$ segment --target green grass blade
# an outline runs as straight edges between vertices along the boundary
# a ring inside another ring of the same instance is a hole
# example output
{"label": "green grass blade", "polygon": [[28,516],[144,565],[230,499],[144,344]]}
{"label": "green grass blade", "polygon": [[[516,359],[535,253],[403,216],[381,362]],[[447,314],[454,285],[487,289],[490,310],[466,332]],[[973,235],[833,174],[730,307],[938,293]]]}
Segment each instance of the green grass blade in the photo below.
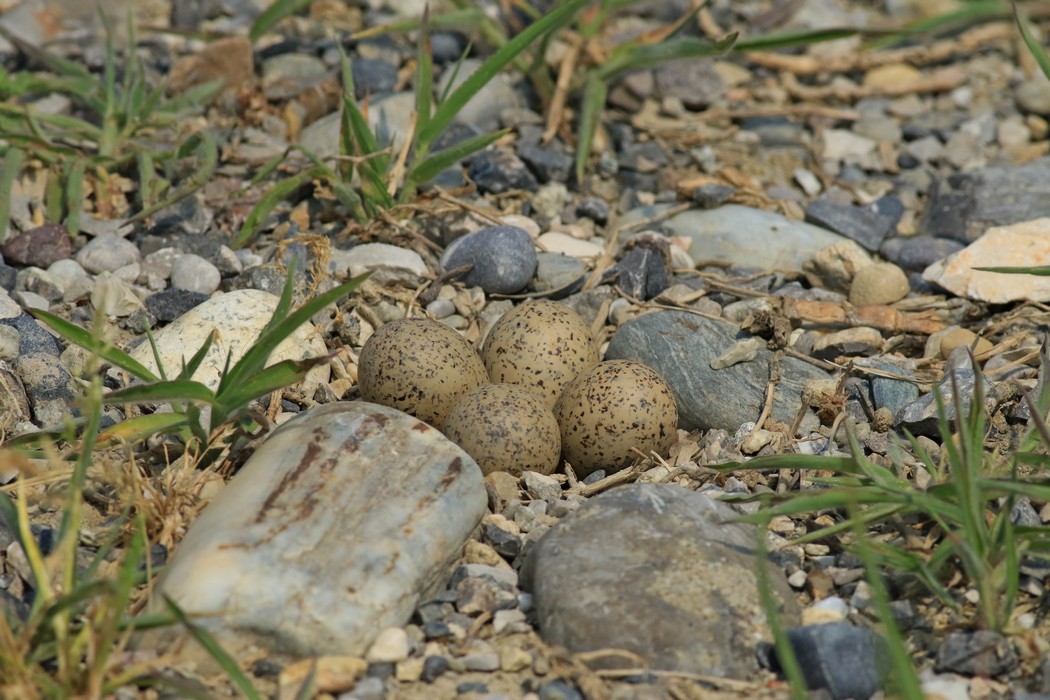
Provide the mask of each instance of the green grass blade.
{"label": "green grass blade", "polygon": [[417,116],[415,130],[416,134],[425,129],[431,114],[431,105],[433,93],[433,68],[428,4],[425,8],[420,27],[419,45],[417,55],[417,66],[415,92],[416,102],[415,106]]}
{"label": "green grass blade", "polygon": [[123,421],[103,430],[99,436],[99,445],[126,444],[132,444],[155,435],[175,433],[181,430],[187,423],[186,416],[179,412],[164,412],[134,417]]}
{"label": "green grass blade", "polygon": [[257,41],[270,29],[285,18],[294,14],[309,6],[312,0],[275,0],[254,20],[249,33],[249,39],[253,44]]}
{"label": "green grass blade", "polygon": [[625,71],[654,67],[670,61],[685,59],[720,55],[732,48],[737,39],[737,34],[733,33],[721,40],[714,42],[692,37],[683,37],[670,41],[626,47],[616,52],[596,70],[596,75],[600,80],[607,81]]}
{"label": "green grass blade", "polygon": [[87,331],[58,316],[39,309],[28,308],[27,312],[48,326],[67,341],[93,352],[106,361],[115,366],[122,368],[140,380],[150,382],[156,382],[159,378],[144,366],[119,349],[99,341]]}
{"label": "green grass blade", "polygon": [[0,243],[6,238],[6,232],[10,224],[11,200],[15,180],[20,172],[25,159],[26,152],[19,148],[9,148],[4,155],[0,169]]}
{"label": "green grass blade", "polygon": [[742,52],[759,50],[763,51],[799,47],[807,47],[817,43],[833,41],[857,35],[861,30],[846,27],[814,30],[794,30],[742,38],[738,39],[732,49],[736,52]]}
{"label": "green grass blade", "polygon": [[161,201],[158,202],[129,218],[128,223],[140,220],[191,195],[209,182],[217,167],[218,161],[218,148],[214,137],[209,131],[201,131],[176,151],[177,155],[190,148],[197,162],[197,168],[193,175]]}
{"label": "green grass blade", "polygon": [[1014,19],[1020,33],[1029,51],[1035,59],[1044,75],[1050,79],[1050,57],[1037,39],[1032,35],[1027,18],[1022,16],[1016,0],[1012,0],[1011,4],[1013,12]]}
{"label": "green grass blade", "polygon": [[83,205],[83,185],[85,172],[85,164],[83,158],[77,158],[71,162],[66,176],[65,201],[66,212],[65,227],[70,234],[75,236],[80,233],[80,221]]}
{"label": "green grass blade", "polygon": [[215,638],[204,628],[192,622],[182,609],[169,597],[165,595],[164,600],[168,609],[175,619],[185,627],[189,633],[204,649],[213,660],[220,666],[227,676],[249,700],[263,700],[262,696],[257,692],[251,682],[240,668],[235,659],[226,652]]}
{"label": "green grass blade", "polygon": [[313,315],[355,289],[369,276],[365,273],[311,299],[278,323],[267,328],[253,345],[231,369],[223,375],[216,393],[221,401],[225,401],[225,396],[263,369],[270,355],[277,346]]}
{"label": "green grass blade", "polygon": [[607,93],[606,83],[594,75],[590,75],[585,84],[581,114],[579,120],[579,137],[576,154],[575,167],[577,183],[583,183],[584,177],[584,172],[592,150],[594,137],[598,129]]}
{"label": "green grass blade", "polygon": [[973,270],[1009,274],[1019,274],[1039,276],[1050,276],[1050,266],[1043,266],[1027,267],[1020,266],[1016,267],[974,267]]}
{"label": "green grass blade", "polygon": [[806,700],[809,696],[804,675],[781,619],[781,614],[773,590],[769,571],[771,564],[769,560],[765,539],[768,526],[768,520],[757,530],[756,541],[756,581],[762,607],[766,615],[767,623],[773,636],[778,662],[788,681],[792,697],[798,700]]}
{"label": "green grass blade", "polygon": [[509,63],[515,59],[536,39],[547,32],[569,21],[588,4],[589,0],[568,0],[528,27],[501,47],[456,89],[438,108],[425,128],[418,132],[417,145],[422,152],[427,152],[431,143],[449,125],[464,106]]}
{"label": "green grass blade", "polygon": [[233,388],[221,397],[222,411],[229,415],[240,409],[256,398],[295,384],[302,380],[310,370],[317,366],[325,364],[333,360],[334,354],[297,361],[285,360],[274,364],[253,375],[243,383]]}
{"label": "green grass blade", "polygon": [[256,204],[246,218],[237,236],[231,243],[231,247],[235,249],[241,248],[250,243],[258,233],[259,228],[263,222],[278,204],[305,184],[312,180],[316,174],[314,169],[308,169],[278,182],[265,193]]}
{"label": "green grass blade", "polygon": [[485,148],[509,133],[511,129],[504,129],[493,133],[478,135],[465,140],[455,145],[432,154],[423,161],[412,168],[408,176],[408,181],[414,184],[423,183],[431,179],[447,168],[454,165],[468,156]]}
{"label": "green grass blade", "polygon": [[184,364],[176,379],[190,380],[202,363],[218,336],[218,329],[213,329],[202,344],[189,361]]}
{"label": "green grass blade", "polygon": [[104,399],[108,404],[123,403],[137,403],[141,402],[154,403],[187,402],[195,402],[213,405],[219,405],[215,393],[205,385],[197,381],[181,379],[175,379],[144,385],[136,385],[113,391],[105,395]]}

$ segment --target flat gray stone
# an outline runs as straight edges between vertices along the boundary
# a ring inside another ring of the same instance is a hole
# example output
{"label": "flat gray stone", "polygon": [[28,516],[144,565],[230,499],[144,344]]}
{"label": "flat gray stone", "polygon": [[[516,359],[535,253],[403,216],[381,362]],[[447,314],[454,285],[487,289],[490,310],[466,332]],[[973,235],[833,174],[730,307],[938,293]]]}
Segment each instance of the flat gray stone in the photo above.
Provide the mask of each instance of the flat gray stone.
{"label": "flat gray stone", "polygon": [[[167,595],[217,638],[235,658],[252,645],[280,658],[339,654],[363,656],[382,628],[405,625],[420,601],[433,594],[446,582],[465,542],[486,511],[487,497],[480,469],[470,457],[433,428],[397,410],[363,402],[337,402],[313,408],[282,425],[263,444],[193,524],[157,585],[154,610]],[[137,646],[169,650],[189,661],[208,662],[199,647],[176,626],[142,635]]]}
{"label": "flat gray stone", "polygon": [[411,250],[384,243],[368,243],[355,246],[347,250],[332,248],[330,252],[329,271],[339,276],[355,277],[368,272],[372,272],[371,280],[381,285],[394,285],[399,284],[412,287],[419,286],[428,274],[427,265],[419,254]]}
{"label": "flat gray stone", "polygon": [[[598,495],[561,520],[539,542],[527,558],[522,571],[522,585],[533,594],[541,635],[547,643],[566,647],[574,653],[613,648],[635,652],[653,669],[747,678],[759,671],[754,647],[759,640],[770,638],[755,576],[757,531],[753,526],[731,521],[738,516],[732,508],[695,492],[663,484],[631,484]],[[782,621],[789,625],[800,616],[797,604],[781,572],[771,563],[769,572]],[[611,655],[609,665],[626,662]]]}
{"label": "flat gray stone", "polygon": [[792,270],[800,271],[804,262],[815,255],[821,248],[846,240],[843,236],[813,225],[789,219],[774,213],[739,205],[727,205],[707,210],[691,209],[668,219],[665,225],[677,235],[689,236],[693,242],[689,252],[695,260],[723,262],[749,268]]}
{"label": "flat gray stone", "polygon": [[[682,311],[656,311],[641,316],[625,324],[613,335],[604,359],[630,359],[649,366],[668,381],[678,406],[680,427],[689,430],[719,428],[734,432],[744,422],[757,420],[762,410],[769,376],[769,363],[772,353],[764,348],[759,349],[755,360],[716,370],[711,368],[710,362],[722,355],[741,338],[745,337],[736,326]],[[829,374],[796,358],[784,357],[781,361],[781,379],[774,394],[772,416],[775,420],[791,424],[800,408],[803,385],[810,378],[828,378]]]}
{"label": "flat gray stone", "polygon": [[1012,224],[1050,216],[1050,158],[1042,158],[1021,166],[992,166],[959,173],[935,182],[918,228],[926,234],[953,239],[970,244],[992,227]]}

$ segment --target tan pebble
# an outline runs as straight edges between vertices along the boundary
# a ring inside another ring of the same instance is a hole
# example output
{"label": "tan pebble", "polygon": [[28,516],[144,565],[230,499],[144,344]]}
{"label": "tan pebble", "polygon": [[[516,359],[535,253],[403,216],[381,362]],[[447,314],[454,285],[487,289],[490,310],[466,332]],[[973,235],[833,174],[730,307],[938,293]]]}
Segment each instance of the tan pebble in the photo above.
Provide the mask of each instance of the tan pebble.
{"label": "tan pebble", "polygon": [[425,659],[423,658],[409,658],[397,663],[395,671],[395,676],[398,681],[404,683],[419,681],[422,675]]}
{"label": "tan pebble", "polygon": [[501,670],[505,672],[516,672],[529,668],[532,664],[532,656],[527,650],[520,648],[504,649],[500,654],[500,662]]}
{"label": "tan pebble", "polygon": [[286,697],[289,690],[293,692],[302,686],[308,677],[312,676],[317,691],[336,693],[350,690],[368,669],[368,662],[361,658],[349,656],[326,656],[299,661],[287,667],[280,674],[278,683],[281,690],[280,697]]}
{"label": "tan pebble", "polygon": [[873,430],[881,433],[886,432],[892,427],[894,419],[894,414],[889,408],[881,407],[874,412]]}
{"label": "tan pebble", "polygon": [[882,262],[870,265],[857,270],[850,288],[849,299],[850,303],[856,306],[879,304],[891,304],[901,300],[909,293],[910,287],[907,276],[902,269],[891,263]]}
{"label": "tan pebble", "polygon": [[[940,348],[940,353],[943,359],[947,359],[953,351],[959,347],[969,347],[974,349],[974,354],[979,355],[992,349],[994,344],[984,338],[980,338],[973,332],[967,329],[960,328],[947,332],[941,337]],[[976,346],[973,344],[976,340]]]}

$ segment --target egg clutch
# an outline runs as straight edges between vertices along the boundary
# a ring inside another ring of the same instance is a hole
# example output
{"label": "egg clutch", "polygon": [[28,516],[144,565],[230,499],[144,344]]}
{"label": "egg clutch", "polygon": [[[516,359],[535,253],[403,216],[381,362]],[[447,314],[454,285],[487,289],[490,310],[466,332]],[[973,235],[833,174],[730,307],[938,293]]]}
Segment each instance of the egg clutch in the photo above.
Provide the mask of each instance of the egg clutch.
{"label": "egg clutch", "polygon": [[581,479],[596,470],[619,471],[638,460],[638,452],[665,455],[677,438],[677,408],[669,386],[656,372],[641,364],[624,360],[600,361],[598,347],[586,324],[574,310],[556,301],[538,300],[523,303],[504,314],[491,328],[480,353],[454,329],[427,318],[402,319],[383,325],[364,343],[357,368],[362,399],[402,410],[438,428],[475,459],[485,474],[497,471],[553,473],[565,459]]}

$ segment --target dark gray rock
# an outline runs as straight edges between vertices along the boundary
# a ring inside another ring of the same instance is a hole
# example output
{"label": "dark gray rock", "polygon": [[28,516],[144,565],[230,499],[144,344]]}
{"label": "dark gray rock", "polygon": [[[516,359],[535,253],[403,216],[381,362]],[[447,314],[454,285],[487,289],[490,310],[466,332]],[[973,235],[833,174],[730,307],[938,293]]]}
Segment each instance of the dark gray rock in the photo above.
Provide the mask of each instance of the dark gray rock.
{"label": "dark gray rock", "polygon": [[634,299],[648,300],[656,296],[669,287],[671,283],[672,273],[670,262],[669,244],[666,238],[657,234],[643,234],[634,238],[626,244],[624,254],[614,268],[617,278],[616,285]]}
{"label": "dark gray rock", "polygon": [[894,229],[896,222],[893,217],[884,215],[870,207],[862,207],[846,204],[841,204],[826,198],[813,200],[805,209],[805,221],[836,232],[853,240],[869,251],[877,251],[887,236]]}
{"label": "dark gray rock", "polygon": [[[875,409],[886,408],[895,414],[904,406],[919,398],[919,387],[914,383],[881,376],[872,376],[870,379],[873,404]],[[866,366],[904,376],[915,377],[913,372],[887,362],[869,361]]]}
{"label": "dark gray rock", "polygon": [[480,191],[497,194],[516,189],[534,191],[538,189],[538,182],[526,165],[517,155],[496,149],[492,149],[477,154],[471,158],[467,176],[476,184]]}
{"label": "dark gray rock", "polygon": [[691,201],[699,207],[703,209],[712,209],[727,203],[737,190],[733,187],[728,185],[718,184],[706,184],[698,187],[691,193]]}
{"label": "dark gray rock", "polygon": [[654,70],[655,84],[658,96],[662,98],[673,97],[677,98],[690,110],[702,110],[725,94],[726,87],[724,81],[715,69],[712,59],[701,58],[688,60],[671,61],[662,64]]}
{"label": "dark gray rock", "polygon": [[[710,362],[720,356],[743,335],[734,325],[681,311],[659,311],[646,314],[625,324],[613,335],[605,359],[628,359],[640,362],[652,368],[669,383],[678,405],[680,426],[687,430],[721,428],[732,432],[745,422],[757,420],[761,412],[769,376],[770,351],[761,348],[756,359],[719,370],[710,369]],[[781,361],[781,379],[774,394],[772,417],[778,421],[790,424],[800,410],[803,385],[808,378],[828,378],[826,373],[800,360],[784,356]]]}
{"label": "dark gray rock", "polygon": [[35,423],[42,427],[53,427],[61,424],[65,418],[81,415],[75,404],[80,392],[71,374],[59,360],[61,350],[56,339],[28,314],[23,312],[15,316],[0,319],[0,324],[14,327],[19,333],[19,356],[12,361],[12,367],[22,382],[30,405]]}
{"label": "dark gray rock", "polygon": [[507,294],[519,292],[529,283],[536,271],[538,260],[532,239],[524,229],[511,226],[494,226],[485,228],[457,239],[447,248],[440,261],[442,269],[446,271],[466,265],[473,265],[473,269],[458,278],[465,284],[482,287],[486,292]]}
{"label": "dark gray rock", "polygon": [[968,676],[994,677],[1010,671],[1017,667],[1018,660],[1012,644],[1004,635],[988,630],[950,632],[945,638],[937,652],[935,669],[939,672],[953,672]]}
{"label": "dark gray rock", "polygon": [[529,134],[533,138],[526,138],[524,131],[518,145],[517,153],[521,160],[525,162],[536,176],[540,183],[554,182],[568,182],[573,168],[573,159],[560,141],[556,139],[547,144],[540,143],[540,131],[539,127],[534,127],[535,134]]}
{"label": "dark gray rock", "polygon": [[398,67],[380,59],[355,58],[351,63],[351,71],[353,79],[356,99],[361,100],[368,96],[392,92],[397,85]]}
{"label": "dark gray rock", "polygon": [[594,197],[590,197],[582,200],[577,204],[575,212],[578,216],[586,217],[591,219],[600,225],[605,225],[609,219],[610,211],[608,203],[601,199]]}
{"label": "dark gray rock", "polygon": [[[834,700],[866,700],[882,688],[889,670],[889,655],[885,640],[871,630],[840,622],[804,626],[788,630],[787,635],[810,690],[826,690]],[[779,667],[779,662],[774,652],[774,663]]]}
{"label": "dark gray rock", "polygon": [[958,368],[945,375],[935,390],[924,395],[901,408],[895,415],[894,428],[909,430],[914,435],[922,435],[932,438],[939,438],[937,396],[940,395],[944,406],[944,415],[949,422],[957,416],[955,396],[957,391],[964,412],[968,412],[972,405],[976,384],[976,373],[970,368]]}
{"label": "dark gray rock", "polygon": [[1021,166],[993,166],[955,174],[935,182],[925,209],[919,228],[929,234],[971,243],[989,228],[1031,220],[1050,215],[1050,158],[1043,158]]}
{"label": "dark gray rock", "polygon": [[161,324],[173,321],[191,309],[208,300],[211,295],[177,288],[170,288],[150,295],[144,301],[146,308]]}
{"label": "dark gray rock", "polygon": [[658,144],[652,141],[640,143],[629,143],[622,148],[619,157],[619,164],[621,168],[642,173],[652,174],[669,164],[668,158]]}
{"label": "dark gray rock", "polygon": [[[757,531],[751,525],[735,522],[737,515],[732,508],[698,493],[663,484],[633,484],[602,493],[562,519],[536,545],[522,567],[523,587],[533,593],[541,637],[546,641],[578,653],[614,647],[638,654],[652,669],[709,674],[722,677],[749,678],[758,670],[753,640],[768,636],[755,576]],[[773,592],[784,620],[798,619],[798,606],[781,573],[770,569]],[[609,657],[601,663],[612,666],[624,661]]]}
{"label": "dark gray rock", "polygon": [[905,270],[916,271],[923,271],[932,263],[947,257],[963,249],[965,245],[961,242],[949,239],[924,235],[905,238],[896,237],[888,239],[880,246],[879,253],[885,258]]}
{"label": "dark gray rock", "polygon": [[458,32],[446,31],[442,31],[431,34],[431,51],[434,63],[439,66],[459,60],[463,55],[468,43],[466,37]]}

